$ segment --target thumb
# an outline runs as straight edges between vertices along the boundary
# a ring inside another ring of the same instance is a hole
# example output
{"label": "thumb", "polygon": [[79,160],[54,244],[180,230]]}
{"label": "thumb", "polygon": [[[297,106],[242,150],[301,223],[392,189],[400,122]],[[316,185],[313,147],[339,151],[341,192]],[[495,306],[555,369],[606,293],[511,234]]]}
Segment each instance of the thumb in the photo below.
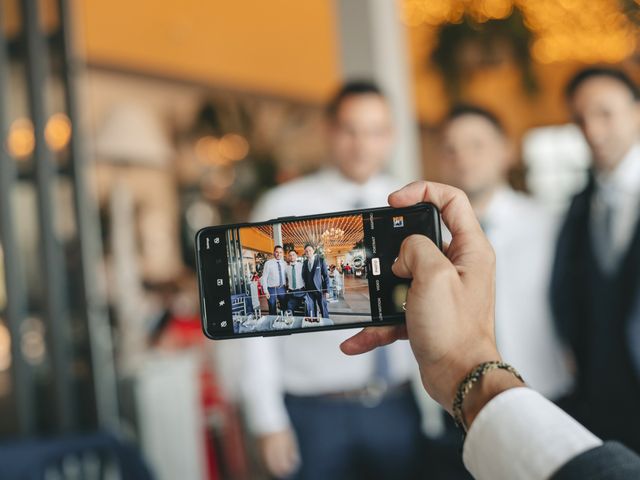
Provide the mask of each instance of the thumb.
{"label": "thumb", "polygon": [[403,242],[397,260],[392,266],[392,270],[395,275],[401,278],[413,278],[418,274],[431,270],[432,267],[443,262],[450,262],[428,236],[414,234],[408,237]]}

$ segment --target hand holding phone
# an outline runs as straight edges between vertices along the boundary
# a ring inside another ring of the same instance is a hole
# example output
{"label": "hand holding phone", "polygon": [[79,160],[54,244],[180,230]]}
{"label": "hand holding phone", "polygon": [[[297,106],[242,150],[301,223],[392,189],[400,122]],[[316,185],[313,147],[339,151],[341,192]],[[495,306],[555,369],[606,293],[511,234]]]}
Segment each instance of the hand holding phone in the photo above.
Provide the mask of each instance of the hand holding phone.
{"label": "hand holding phone", "polygon": [[[495,255],[475,216],[468,199],[463,192],[450,186],[429,182],[415,182],[390,195],[390,204],[398,206],[410,204],[420,200],[430,201],[443,208],[443,219],[453,239],[445,255],[439,253],[426,239],[414,236],[404,241],[398,262],[392,268],[398,276],[414,279],[407,305],[406,324],[374,329],[364,329],[341,344],[342,352],[352,355],[364,353],[378,346],[389,344],[398,339],[409,339],[421,373],[423,384],[432,398],[450,412],[456,389],[460,381],[479,363],[500,358],[495,341]],[[504,377],[510,386],[521,386],[521,382],[509,374]],[[474,412],[466,411],[468,422],[473,420]],[[491,391],[482,387],[485,394]]]}
{"label": "hand holding phone", "polygon": [[440,219],[438,209],[430,203],[395,209],[387,207],[300,217],[288,217],[260,223],[231,225],[204,228],[195,236],[204,334],[213,339],[222,339],[252,336],[284,335],[294,333],[378,325],[396,324],[404,321],[404,304],[409,281],[393,275],[391,268],[399,252],[402,241],[411,234],[425,234],[441,249]]}

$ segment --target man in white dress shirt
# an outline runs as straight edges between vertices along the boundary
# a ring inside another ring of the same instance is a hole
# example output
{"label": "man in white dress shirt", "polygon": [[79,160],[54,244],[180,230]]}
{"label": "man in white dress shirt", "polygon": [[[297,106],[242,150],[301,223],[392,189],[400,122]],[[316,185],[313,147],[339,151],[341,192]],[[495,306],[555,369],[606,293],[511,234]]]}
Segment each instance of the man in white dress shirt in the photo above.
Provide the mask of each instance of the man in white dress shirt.
{"label": "man in white dress shirt", "polygon": [[305,287],[304,280],[302,276],[302,265],[297,261],[298,259],[297,252],[292,249],[287,254],[289,263],[288,264],[286,272],[286,283],[288,299],[287,304],[287,310],[289,310],[293,313],[302,305],[307,301],[307,295],[305,291]]}
{"label": "man in white dress shirt", "polygon": [[516,364],[529,385],[550,399],[557,399],[567,393],[572,384],[559,339],[554,327],[549,298],[549,289],[558,221],[527,195],[515,191],[508,185],[507,174],[514,161],[514,149],[499,119],[488,110],[472,105],[460,105],[452,109],[442,125],[443,145],[440,168],[442,180],[446,183],[458,187],[466,193],[483,228],[496,253],[496,338],[499,350],[505,361]]}
{"label": "man in white dress shirt", "polygon": [[[243,347],[247,368],[242,378],[248,424],[260,442],[260,450],[269,472],[276,477],[293,476],[304,479],[385,478],[410,478],[422,453],[419,413],[407,384],[415,371],[408,344],[397,344],[378,352],[350,358],[341,354],[336,346],[351,334],[347,331],[332,331],[273,338],[250,339]],[[328,136],[332,165],[319,172],[283,185],[267,193],[255,207],[253,221],[267,220],[279,216],[312,214],[386,205],[387,195],[399,185],[383,172],[393,145],[393,127],[389,106],[377,86],[366,83],[346,84],[330,103],[328,110]],[[370,386],[381,378],[387,383],[386,395],[372,395]]]}
{"label": "man in white dress shirt", "polygon": [[553,279],[553,305],[558,325],[574,354],[577,371],[577,384],[570,412],[595,433],[606,439],[615,439],[640,452],[640,333],[640,147],[637,142],[640,131],[640,90],[624,72],[610,68],[589,68],[580,72],[569,82],[566,93],[573,118],[582,131],[592,153],[592,169],[587,187],[574,196],[559,237]]}
{"label": "man in white dress shirt", "polygon": [[[498,347],[504,360],[517,366],[529,385],[551,399],[560,399],[571,387],[571,379],[562,346],[554,327],[549,300],[549,289],[557,223],[553,217],[529,197],[512,189],[507,182],[507,173],[514,160],[514,150],[502,125],[495,115],[485,109],[471,105],[460,105],[451,109],[442,126],[442,153],[440,157],[440,173],[444,182],[458,187],[466,193],[479,220],[496,253],[496,305],[495,324]],[[443,452],[453,452],[448,456],[443,453],[439,458],[449,458],[449,468],[463,470],[457,454],[459,437],[448,421],[448,435],[440,441]],[[455,474],[449,471],[446,476],[453,478]]]}
{"label": "man in white dress shirt", "polygon": [[273,252],[274,258],[267,260],[264,265],[261,280],[262,287],[267,300],[270,315],[276,315],[277,311],[277,302],[279,303],[281,311],[287,309],[287,301],[285,285],[285,278],[287,265],[283,258],[284,251],[281,245],[275,245]]}

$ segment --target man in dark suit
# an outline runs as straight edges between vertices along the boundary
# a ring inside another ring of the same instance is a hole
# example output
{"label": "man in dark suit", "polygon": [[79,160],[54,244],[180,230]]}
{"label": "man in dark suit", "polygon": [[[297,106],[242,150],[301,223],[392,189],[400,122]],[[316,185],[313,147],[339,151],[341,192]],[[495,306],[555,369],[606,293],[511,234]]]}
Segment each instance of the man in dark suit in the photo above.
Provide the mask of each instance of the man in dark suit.
{"label": "man in dark suit", "polygon": [[321,256],[316,254],[314,246],[308,243],[304,249],[306,258],[303,264],[302,271],[305,287],[308,296],[307,311],[307,316],[319,316],[323,318],[329,318],[328,305],[327,300],[329,284],[329,278],[327,266],[325,260]]}
{"label": "man in dark suit", "polygon": [[640,93],[637,87],[623,72],[614,69],[592,68],[578,73],[568,85],[566,95],[574,118],[583,133],[592,153],[592,169],[587,187],[574,197],[559,236],[552,282],[552,306],[558,327],[575,358],[577,373],[575,393],[565,407],[578,419],[603,439],[618,440],[640,453],[640,320],[640,186],[640,147],[637,142],[640,129]]}
{"label": "man in dark suit", "polygon": [[550,480],[581,480],[585,479],[598,480],[634,480],[640,478],[640,458],[630,450],[616,442],[606,442],[602,446],[591,449],[572,458],[553,474]]}

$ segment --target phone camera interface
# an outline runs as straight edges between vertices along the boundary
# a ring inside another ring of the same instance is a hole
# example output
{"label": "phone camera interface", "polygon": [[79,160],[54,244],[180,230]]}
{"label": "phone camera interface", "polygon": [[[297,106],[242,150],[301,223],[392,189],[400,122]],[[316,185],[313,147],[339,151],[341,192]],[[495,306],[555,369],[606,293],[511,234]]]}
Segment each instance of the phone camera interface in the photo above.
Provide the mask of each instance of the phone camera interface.
{"label": "phone camera interface", "polygon": [[256,334],[276,331],[367,324],[400,318],[404,311],[409,281],[395,276],[391,269],[404,238],[412,233],[424,233],[424,225],[428,223],[427,212],[393,211],[389,209],[329,217],[318,217],[274,223],[234,227],[212,237],[211,248],[226,253],[224,265],[218,262],[220,255],[203,258],[210,265],[212,292],[204,292],[214,301],[207,301],[216,308],[209,316],[212,325],[219,330],[223,327],[221,319],[229,318],[223,328],[228,335]]}

